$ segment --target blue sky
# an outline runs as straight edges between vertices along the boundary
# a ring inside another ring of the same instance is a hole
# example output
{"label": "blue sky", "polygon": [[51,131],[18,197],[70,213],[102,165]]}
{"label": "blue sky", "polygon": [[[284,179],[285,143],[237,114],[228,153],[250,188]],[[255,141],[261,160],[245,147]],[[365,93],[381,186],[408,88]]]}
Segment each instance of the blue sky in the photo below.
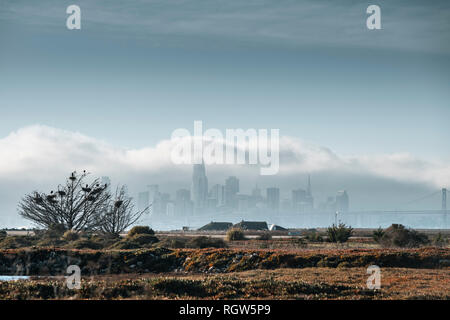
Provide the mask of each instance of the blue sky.
{"label": "blue sky", "polygon": [[191,129],[193,120],[202,119],[207,127],[230,128],[280,128],[283,134],[301,137],[309,141],[330,147],[343,154],[406,151],[433,157],[449,157],[450,151],[448,147],[450,110],[449,7],[444,1],[431,4],[415,1],[376,2],[382,7],[382,31],[365,30],[365,2],[349,1],[316,3],[312,1],[248,1],[245,5],[238,1],[135,1],[122,5],[117,1],[78,1],[82,11],[82,31],[65,30],[65,7],[74,1],[41,1],[38,6],[29,1],[4,1],[0,21],[2,44],[0,65],[3,71],[0,77],[2,117],[0,121],[0,135],[4,136],[15,129],[37,123],[77,131],[128,147],[144,146],[168,137],[175,128],[184,127]]}
{"label": "blue sky", "polygon": [[[450,3],[446,1],[327,1],[209,0],[147,1],[141,0],[117,1],[0,0],[0,140],[17,130],[37,124],[77,132],[120,148],[146,148],[168,138],[177,127],[193,130],[193,120],[202,120],[206,128],[279,128],[281,135],[299,138],[312,144],[328,148],[340,156],[360,156],[399,153],[408,153],[423,160],[450,162],[449,131],[450,107]],[[380,4],[382,16],[382,30],[368,31],[365,25],[366,9],[369,4]],[[80,5],[82,14],[82,30],[70,31],[65,28],[66,7],[72,4]]]}

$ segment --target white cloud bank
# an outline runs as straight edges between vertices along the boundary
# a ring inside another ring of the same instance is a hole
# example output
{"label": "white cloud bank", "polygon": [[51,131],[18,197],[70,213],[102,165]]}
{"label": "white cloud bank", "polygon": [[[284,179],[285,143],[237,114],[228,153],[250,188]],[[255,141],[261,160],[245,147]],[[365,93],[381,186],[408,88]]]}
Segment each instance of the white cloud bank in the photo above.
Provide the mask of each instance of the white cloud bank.
{"label": "white cloud bank", "polygon": [[[17,130],[0,140],[0,180],[11,180],[25,178],[32,181],[47,180],[53,180],[52,175],[66,174],[76,168],[84,168],[99,175],[111,175],[120,172],[124,177],[128,174],[148,174],[167,171],[176,176],[178,170],[186,171],[186,166],[178,166],[171,163],[170,152],[173,145],[169,139],[159,142],[156,146],[137,149],[126,149],[77,133],[40,125],[35,125]],[[294,174],[335,171],[344,174],[371,175],[407,183],[420,183],[435,187],[450,186],[450,164],[420,159],[410,154],[402,153],[375,155],[363,155],[348,157],[341,157],[324,147],[312,145],[295,138],[283,136],[280,141],[280,177]],[[223,170],[227,171],[227,166],[223,164]],[[239,170],[246,170],[245,164]]]}

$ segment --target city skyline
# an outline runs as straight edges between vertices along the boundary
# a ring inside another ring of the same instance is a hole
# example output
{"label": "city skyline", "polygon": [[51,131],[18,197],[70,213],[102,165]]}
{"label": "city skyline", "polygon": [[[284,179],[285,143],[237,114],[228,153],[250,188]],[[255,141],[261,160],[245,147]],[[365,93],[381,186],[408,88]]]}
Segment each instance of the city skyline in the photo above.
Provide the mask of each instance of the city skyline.
{"label": "city skyline", "polygon": [[[265,208],[259,207],[267,212],[274,213],[285,211],[289,211],[293,213],[311,213],[316,210],[329,211],[337,211],[347,212],[349,209],[349,198],[346,190],[341,190],[337,191],[335,196],[327,196],[326,201],[321,202],[318,206],[314,206],[314,199],[311,189],[311,178],[308,173],[307,183],[304,189],[300,188],[293,190],[290,198],[284,198],[280,197],[280,188],[273,186],[269,186],[265,188],[266,191],[265,196],[261,193],[261,189],[257,185],[251,190],[251,194],[246,194],[239,191],[239,184],[240,180],[234,176],[229,176],[222,184],[218,183],[213,185],[208,189],[208,181],[205,164],[193,164],[193,171],[191,189],[177,189],[174,194],[159,191],[159,185],[148,185],[148,191],[139,191],[137,201],[140,212],[152,206],[153,214],[161,214],[169,217],[170,215],[166,204],[171,203],[177,208],[181,204],[182,211],[178,213],[178,217],[210,214],[213,219],[215,213],[219,212],[224,209],[230,212],[238,211],[244,214],[247,209],[256,209],[258,204],[264,204]],[[290,202],[288,207],[282,205],[287,200]],[[163,206],[159,205],[162,200],[165,202]],[[253,203],[249,208],[247,202]],[[184,204],[189,201],[189,205]],[[184,211],[187,206],[188,210]]]}
{"label": "city skyline", "polygon": [[209,189],[206,167],[202,160],[202,164],[192,164],[192,181],[190,190],[182,188],[176,190],[174,195],[159,189],[159,185],[147,185],[148,190],[139,192],[137,200],[138,210],[145,213],[141,223],[152,225],[171,220],[171,226],[182,223],[189,225],[193,219],[219,219],[225,217],[239,216],[243,218],[257,217],[262,220],[276,219],[278,215],[287,214],[293,215],[298,214],[311,214],[336,212],[347,213],[349,209],[349,197],[346,190],[337,191],[335,196],[327,196],[327,200],[315,206],[312,192],[311,177],[309,173],[304,189],[298,188],[292,191],[290,198],[280,198],[280,188],[273,186],[267,186],[264,194],[256,184],[249,195],[241,192],[239,187],[240,181],[237,176],[230,176],[220,183],[213,184]]}
{"label": "city skyline", "polygon": [[[142,218],[141,223],[163,229],[198,228],[205,223],[216,221],[236,222],[245,220],[262,221],[289,227],[300,227],[305,228],[317,226],[325,226],[330,223],[346,222],[356,227],[374,227],[383,225],[387,223],[408,221],[413,224],[431,227],[447,227],[447,188],[426,196],[429,197],[438,195],[442,201],[440,209],[398,211],[394,210],[378,211],[367,211],[351,210],[350,203],[350,197],[347,190],[336,190],[333,195],[328,195],[324,201],[315,201],[312,189],[311,177],[309,173],[304,180],[305,185],[291,190],[291,197],[280,197],[280,188],[275,186],[267,186],[262,188],[255,184],[250,193],[241,192],[239,178],[235,176],[230,176],[207,189],[208,180],[205,163],[192,165],[192,178],[191,189],[179,189],[175,191],[175,197],[167,192],[160,191],[159,185],[149,185],[150,191],[140,192],[138,201],[140,212],[151,205],[152,209]],[[433,197],[436,206],[438,201]],[[415,200],[424,200],[420,198]]]}

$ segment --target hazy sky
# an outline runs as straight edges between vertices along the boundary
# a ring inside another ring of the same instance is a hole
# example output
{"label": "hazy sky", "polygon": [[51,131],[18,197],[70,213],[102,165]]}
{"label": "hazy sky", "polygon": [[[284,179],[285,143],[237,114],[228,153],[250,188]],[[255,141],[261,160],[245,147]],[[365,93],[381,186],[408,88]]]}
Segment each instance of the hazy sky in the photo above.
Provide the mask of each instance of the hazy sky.
{"label": "hazy sky", "polygon": [[[58,149],[66,143],[59,128],[82,145],[72,166],[102,168],[109,158],[103,153],[97,157],[97,148],[111,150],[156,152],[158,143],[169,138],[174,129],[182,127],[193,130],[193,120],[202,120],[206,128],[279,128],[282,136],[294,137],[296,147],[306,143],[319,154],[326,149],[347,167],[354,160],[362,166],[357,176],[381,179],[379,184],[348,182],[357,173],[346,175],[341,166],[326,162],[316,167],[297,162],[302,179],[308,170],[329,177],[325,172],[336,170],[344,177],[335,180],[324,178],[323,193],[340,188],[354,189],[353,195],[360,193],[359,203],[362,209],[368,191],[376,198],[393,186],[406,198],[410,187],[418,193],[450,184],[450,87],[450,1],[330,1],[202,0],[120,1],[0,0],[0,157],[0,194],[20,175],[16,194],[7,197],[11,202],[0,204],[10,212],[31,181],[40,181],[36,172],[51,172],[50,163],[62,163],[58,170],[71,172]],[[382,30],[369,31],[366,27],[366,9],[371,3],[381,6]],[[82,30],[66,30],[66,7],[72,4],[81,6]],[[136,179],[151,178],[142,173],[160,165],[145,163],[132,169],[133,174],[121,176],[121,181],[137,185]],[[133,165],[125,161],[111,170]],[[35,142],[41,148],[30,148],[31,141]],[[282,180],[274,183],[292,185]],[[112,176],[116,173],[100,172]]]}

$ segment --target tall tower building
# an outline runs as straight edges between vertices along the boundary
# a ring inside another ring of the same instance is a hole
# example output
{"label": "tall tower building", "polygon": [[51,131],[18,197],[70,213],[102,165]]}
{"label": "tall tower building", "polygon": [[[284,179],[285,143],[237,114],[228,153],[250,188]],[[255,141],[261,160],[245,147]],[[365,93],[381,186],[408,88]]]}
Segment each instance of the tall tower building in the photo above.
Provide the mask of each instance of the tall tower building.
{"label": "tall tower building", "polygon": [[226,178],[225,187],[225,205],[231,208],[237,208],[238,204],[237,198],[237,194],[239,191],[239,181],[236,177],[232,176],[230,176],[227,180]]}
{"label": "tall tower building", "polygon": [[447,210],[447,190],[448,189],[444,188],[442,190],[442,210]]}
{"label": "tall tower building", "polygon": [[215,199],[216,201],[216,206],[220,206],[218,207],[225,205],[225,188],[223,185],[217,184],[213,186],[210,191],[210,198]]}
{"label": "tall tower building", "polygon": [[208,181],[206,175],[205,166],[203,161],[201,164],[194,164],[193,171],[192,187],[191,191],[192,200],[196,209],[201,209],[206,208],[207,204],[208,194]]}
{"label": "tall tower building", "polygon": [[307,188],[306,193],[307,191],[307,196],[312,197],[311,183],[310,176],[309,174],[308,176],[308,181]]}
{"label": "tall tower building", "polygon": [[336,210],[342,212],[347,212],[349,208],[349,198],[347,193],[344,189],[343,191],[339,191],[336,197]]}
{"label": "tall tower building", "polygon": [[261,189],[260,190],[256,184],[255,187],[252,191],[252,197],[259,199],[262,198]]}
{"label": "tall tower building", "polygon": [[174,212],[175,210],[175,215],[179,217],[183,217],[192,216],[193,204],[191,200],[191,194],[190,190],[184,189],[180,189],[176,191],[175,204]]}
{"label": "tall tower building", "polygon": [[272,210],[274,211],[278,211],[280,206],[280,192],[279,188],[273,187],[269,188],[267,188],[267,207]]}
{"label": "tall tower building", "polygon": [[297,189],[292,191],[292,209],[296,212],[303,212],[306,210],[304,209],[309,209],[309,198],[306,191],[302,189]]}
{"label": "tall tower building", "polygon": [[308,211],[312,211],[314,207],[314,199],[312,195],[311,182],[310,175],[308,175],[308,180],[306,192],[305,203],[306,204],[305,209]]}
{"label": "tall tower building", "polygon": [[149,209],[150,201],[150,193],[147,191],[143,192],[140,192],[138,195],[138,207],[139,211],[146,211],[143,213],[148,214],[150,211],[150,207]]}

